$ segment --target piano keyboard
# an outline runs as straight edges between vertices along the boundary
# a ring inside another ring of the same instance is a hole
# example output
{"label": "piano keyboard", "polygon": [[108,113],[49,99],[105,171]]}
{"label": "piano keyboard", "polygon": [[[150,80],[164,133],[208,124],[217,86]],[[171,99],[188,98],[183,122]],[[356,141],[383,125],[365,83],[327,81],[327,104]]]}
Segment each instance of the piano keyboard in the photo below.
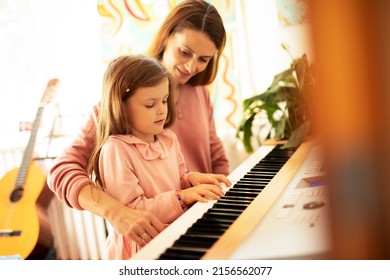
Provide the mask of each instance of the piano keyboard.
{"label": "piano keyboard", "polygon": [[230,226],[241,214],[267,185],[281,168],[293,154],[294,150],[282,150],[280,145],[276,145],[271,152],[262,159],[241,179],[231,187],[229,189],[222,198],[221,198],[192,226],[169,248],[164,253],[160,255],[158,259],[200,259],[224,233]]}
{"label": "piano keyboard", "polygon": [[[148,244],[139,251],[132,259],[157,259],[177,240],[183,235],[185,235],[186,231],[200,219],[217,201],[211,200],[206,203],[197,203],[190,208],[189,210],[176,220]],[[239,184],[244,184],[252,174],[247,175],[248,171],[255,167],[259,162],[269,154],[268,158],[270,158],[270,152],[275,148],[275,152],[280,149],[280,146],[276,148],[272,145],[263,145],[258,149],[246,160],[231,173],[228,177],[233,184],[232,190],[238,181],[243,180]],[[246,199],[246,204],[250,203],[254,196],[248,197],[250,198],[241,197],[242,200]],[[233,210],[232,212],[237,212],[242,211],[242,205],[240,209]],[[233,199],[225,197],[224,203]],[[214,210],[220,208],[216,208],[212,211],[217,212],[222,210]],[[225,192],[230,189],[225,188]],[[270,180],[269,175],[267,180]]]}

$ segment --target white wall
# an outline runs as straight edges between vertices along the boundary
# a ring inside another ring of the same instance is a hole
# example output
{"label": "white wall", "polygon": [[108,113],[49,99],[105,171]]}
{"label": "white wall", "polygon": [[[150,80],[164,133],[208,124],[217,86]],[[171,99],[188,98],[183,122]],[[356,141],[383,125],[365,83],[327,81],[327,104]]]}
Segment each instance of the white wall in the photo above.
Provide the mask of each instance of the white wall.
{"label": "white wall", "polygon": [[[282,26],[278,20],[276,4],[276,0],[270,1],[244,0],[246,1],[237,1],[242,3],[242,18],[245,27],[242,31],[245,35],[245,44],[247,47],[242,49],[247,53],[248,66],[247,66],[250,86],[255,93],[262,93],[271,83],[274,75],[289,67],[291,60],[288,54],[281,47],[281,43],[285,43],[289,46],[293,56],[296,57],[300,56],[304,53],[308,54],[310,59],[311,53],[308,34],[308,26],[303,24],[288,26]],[[250,97],[250,93],[244,92],[245,97]]]}
{"label": "white wall", "polygon": [[47,82],[52,78],[58,78],[62,83],[55,97],[61,105],[63,112],[74,112],[83,108],[84,111],[100,97],[101,71],[101,53],[97,7],[96,0],[81,1],[75,0],[9,0],[0,2],[0,38],[1,42],[0,51],[0,115],[1,134],[16,132],[19,121],[32,121],[34,117]]}

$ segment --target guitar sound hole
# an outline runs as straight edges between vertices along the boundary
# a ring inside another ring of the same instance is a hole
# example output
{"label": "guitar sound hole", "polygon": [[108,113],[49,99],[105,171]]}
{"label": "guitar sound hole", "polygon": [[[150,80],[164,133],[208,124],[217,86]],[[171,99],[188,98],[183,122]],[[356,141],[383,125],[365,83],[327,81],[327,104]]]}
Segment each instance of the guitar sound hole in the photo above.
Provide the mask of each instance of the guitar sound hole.
{"label": "guitar sound hole", "polygon": [[11,194],[10,198],[12,202],[16,202],[16,201],[20,200],[23,194],[23,188],[17,188],[13,190]]}

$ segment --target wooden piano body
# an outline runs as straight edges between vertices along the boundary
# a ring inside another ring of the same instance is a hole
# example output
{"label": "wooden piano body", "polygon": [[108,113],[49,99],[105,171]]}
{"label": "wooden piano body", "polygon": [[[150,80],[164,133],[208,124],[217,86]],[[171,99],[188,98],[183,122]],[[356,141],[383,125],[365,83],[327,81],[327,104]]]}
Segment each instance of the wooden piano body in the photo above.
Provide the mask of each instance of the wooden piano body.
{"label": "wooden piano body", "polygon": [[[200,259],[313,259],[324,258],[329,250],[329,244],[327,236],[328,226],[327,211],[328,205],[319,147],[312,142],[304,142],[282,166],[265,187],[242,212]],[[132,259],[143,260],[159,259],[161,255],[173,246],[177,240],[187,234],[187,230],[193,227],[205,213],[216,207],[218,201],[210,201],[206,203],[197,203],[138,252]],[[227,191],[231,189],[274,149],[277,145],[266,145],[262,146],[228,176],[233,183],[231,187],[224,190]],[[186,252],[191,256],[191,250],[197,251],[196,244]],[[180,250],[177,259],[187,259],[185,254],[181,255]]]}

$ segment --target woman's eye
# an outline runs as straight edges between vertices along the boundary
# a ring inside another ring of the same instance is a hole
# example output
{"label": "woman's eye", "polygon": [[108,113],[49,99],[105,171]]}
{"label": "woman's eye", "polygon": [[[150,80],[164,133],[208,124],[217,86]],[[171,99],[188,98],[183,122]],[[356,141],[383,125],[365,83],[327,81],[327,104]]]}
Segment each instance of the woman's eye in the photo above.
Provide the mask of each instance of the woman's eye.
{"label": "woman's eye", "polygon": [[180,50],[180,52],[183,56],[187,56],[191,54],[190,53],[184,50]]}
{"label": "woman's eye", "polygon": [[153,108],[154,106],[154,104],[148,104],[144,106],[147,108]]}

